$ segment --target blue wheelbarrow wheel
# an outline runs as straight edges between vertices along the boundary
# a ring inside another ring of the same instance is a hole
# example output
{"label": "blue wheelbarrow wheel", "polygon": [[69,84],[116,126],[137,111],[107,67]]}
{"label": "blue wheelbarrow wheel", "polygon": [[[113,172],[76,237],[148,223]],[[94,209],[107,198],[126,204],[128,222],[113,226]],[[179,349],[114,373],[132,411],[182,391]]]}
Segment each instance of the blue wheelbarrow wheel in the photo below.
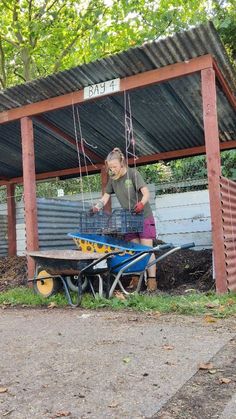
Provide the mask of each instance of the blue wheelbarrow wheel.
{"label": "blue wheelbarrow wheel", "polygon": [[42,269],[43,270],[39,270],[38,274],[34,281],[33,282],[33,286],[35,293],[46,298],[56,294],[62,287],[62,282],[59,278],[55,278],[51,276],[50,275],[46,270]]}

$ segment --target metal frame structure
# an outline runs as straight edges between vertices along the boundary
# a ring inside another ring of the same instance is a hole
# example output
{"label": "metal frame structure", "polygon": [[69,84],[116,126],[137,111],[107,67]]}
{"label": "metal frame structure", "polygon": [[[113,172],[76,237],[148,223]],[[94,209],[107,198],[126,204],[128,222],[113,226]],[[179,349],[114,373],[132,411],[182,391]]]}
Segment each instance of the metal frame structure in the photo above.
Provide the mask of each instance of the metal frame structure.
{"label": "metal frame structure", "polygon": [[[144,156],[139,158],[138,165],[157,162],[159,160],[165,160],[202,154],[206,153],[209,186],[210,206],[211,211],[214,264],[217,291],[221,293],[228,291],[226,266],[220,191],[220,179],[221,173],[220,150],[236,148],[236,140],[220,143],[218,129],[216,94],[216,77],[232,107],[236,108],[236,101],[227,83],[212,56],[208,54],[187,61],[174,64],[121,79],[120,92],[126,92],[196,73],[201,73],[202,107],[204,124],[205,146],[196,147]],[[44,119],[40,114],[80,103],[84,103],[83,90],[48,99],[39,102],[26,105],[0,113],[0,123],[7,123],[11,121],[20,120],[21,125],[22,147],[23,177],[18,177],[6,180],[2,178],[0,185],[7,185],[8,196],[12,197],[14,193],[14,184],[23,183],[24,187],[27,252],[38,250],[37,210],[36,205],[36,180],[53,178],[56,176],[77,175],[80,169],[85,173],[85,169],[74,168],[35,174],[33,118],[37,118],[38,122],[59,133],[67,141],[74,143],[74,139],[70,137]],[[8,226],[9,254],[13,255],[16,251],[15,216],[14,200],[10,198],[8,202]],[[90,156],[97,158],[96,168],[91,165],[86,168],[89,174],[101,171],[103,189],[106,182],[106,175],[102,161],[93,151],[87,150]],[[34,267],[34,261],[29,256],[28,261],[29,276],[33,277]]]}

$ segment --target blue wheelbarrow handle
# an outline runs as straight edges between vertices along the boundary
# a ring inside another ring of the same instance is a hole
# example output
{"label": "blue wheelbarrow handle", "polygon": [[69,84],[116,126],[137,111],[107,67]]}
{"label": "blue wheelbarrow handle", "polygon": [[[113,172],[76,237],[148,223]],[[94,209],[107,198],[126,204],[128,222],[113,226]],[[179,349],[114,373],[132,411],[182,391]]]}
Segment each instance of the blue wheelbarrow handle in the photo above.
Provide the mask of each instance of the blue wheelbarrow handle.
{"label": "blue wheelbarrow handle", "polygon": [[[132,266],[137,262],[143,259],[148,253],[152,253],[157,250],[162,250],[167,249],[171,249],[153,261],[148,264],[143,272],[147,270],[150,267],[171,254],[181,249],[183,249],[190,248],[195,246],[195,243],[190,243],[179,246],[175,246],[171,243],[157,246],[149,250],[138,253],[128,259],[129,262],[125,264],[126,265],[122,267],[116,276],[109,293],[109,297],[111,297],[114,291],[116,286],[125,270],[126,270]],[[127,260],[125,262],[121,263],[118,265],[113,266],[113,269],[117,269],[118,266],[124,265],[124,264]]]}
{"label": "blue wheelbarrow handle", "polygon": [[[176,252],[177,251],[190,248],[195,247],[195,243],[193,242],[185,244],[178,246],[174,246],[173,244],[171,249],[172,250],[170,250],[157,258],[148,264],[147,265],[145,269],[145,271],[152,266],[165,258],[171,254]],[[166,245],[163,245],[162,249],[164,249],[164,246]],[[167,248],[166,246],[165,248]]]}
{"label": "blue wheelbarrow handle", "polygon": [[[115,265],[113,265],[112,269],[113,271],[120,267],[121,267],[125,264],[126,264],[126,268],[130,266],[128,264],[134,260],[136,261],[136,258],[138,262],[140,260],[144,258],[138,259],[137,258],[142,255],[144,255],[145,256],[158,250],[162,250],[172,248],[175,246],[171,243],[168,244],[160,245],[159,245],[153,248],[139,252],[136,253],[127,260],[127,259],[124,260]],[[132,263],[131,267],[133,265]]]}

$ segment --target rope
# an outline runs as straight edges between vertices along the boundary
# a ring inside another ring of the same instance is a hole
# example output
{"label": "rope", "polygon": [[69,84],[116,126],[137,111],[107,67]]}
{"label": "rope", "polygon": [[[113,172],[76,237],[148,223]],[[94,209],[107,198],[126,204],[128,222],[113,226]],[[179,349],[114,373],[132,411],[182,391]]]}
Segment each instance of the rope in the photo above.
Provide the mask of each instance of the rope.
{"label": "rope", "polygon": [[135,140],[133,130],[132,113],[131,106],[130,95],[128,95],[129,106],[130,118],[130,132],[131,136],[130,143],[132,147],[132,152],[128,152],[133,158],[134,162],[135,176],[135,186],[136,198],[136,202],[138,202],[138,196],[137,179],[137,171],[136,162],[137,158],[135,150]]}
{"label": "rope", "polygon": [[83,210],[85,210],[84,201],[83,181],[82,178],[81,161],[79,149],[79,144],[77,132],[76,121],[75,116],[75,112],[74,103],[72,103],[72,107],[73,119],[74,129],[76,144],[77,154],[79,165],[79,178],[81,189],[82,198]]}
{"label": "rope", "polygon": [[[125,134],[125,154],[127,169],[127,179],[129,183],[130,181],[129,171],[128,160],[128,153],[129,135],[129,128],[127,112],[126,107],[127,107],[126,100],[126,91],[124,91],[124,116]],[[128,201],[129,211],[131,211],[131,200],[130,193],[130,189],[129,187],[127,188],[128,192]]]}
{"label": "rope", "polygon": [[[86,160],[88,159],[91,164],[95,167],[95,166],[85,152],[84,143],[94,148],[98,148],[96,147],[91,145],[83,138],[82,131],[81,123],[80,119],[79,110],[77,106],[76,110],[78,123],[79,127],[80,139],[81,147],[84,160],[86,175],[88,182],[88,186],[90,198],[90,201],[92,206],[94,205],[94,201],[92,196],[91,185],[88,170],[87,164]],[[83,204],[84,206],[84,203]]]}
{"label": "rope", "polygon": [[[127,105],[126,93],[124,90],[124,98],[125,120],[125,138],[126,146],[125,153],[126,157],[127,167],[128,168],[128,162],[129,156],[133,157],[134,162],[134,166],[135,186],[136,202],[138,202],[138,197],[137,178],[137,174],[136,163],[137,157],[135,153],[135,141],[133,131],[132,114],[130,96],[129,94],[127,95],[128,99],[128,103]],[[129,208],[129,212],[131,210],[130,197],[130,191],[128,187]],[[129,174],[128,173],[127,175],[128,180],[129,178]],[[132,147],[132,151],[128,150]]]}

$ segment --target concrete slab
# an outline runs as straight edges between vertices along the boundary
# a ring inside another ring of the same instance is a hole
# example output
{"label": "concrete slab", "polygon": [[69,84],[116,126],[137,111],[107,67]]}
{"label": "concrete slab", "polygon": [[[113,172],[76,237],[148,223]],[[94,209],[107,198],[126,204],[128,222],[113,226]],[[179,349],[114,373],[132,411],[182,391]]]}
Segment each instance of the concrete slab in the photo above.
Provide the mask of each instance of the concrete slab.
{"label": "concrete slab", "polygon": [[236,393],[231,399],[230,401],[226,406],[220,417],[220,419],[236,419]]}
{"label": "concrete slab", "polygon": [[0,362],[0,387],[8,388],[5,393],[0,394],[0,418],[6,416],[15,419],[33,419],[52,418],[69,415],[70,419],[105,418],[145,418],[153,416],[196,372],[199,364],[207,361],[234,336],[236,321],[218,321],[214,323],[206,323],[204,319],[178,316],[161,316],[157,313],[147,313],[70,310],[47,310],[9,309],[0,311],[0,350],[2,355]]}

